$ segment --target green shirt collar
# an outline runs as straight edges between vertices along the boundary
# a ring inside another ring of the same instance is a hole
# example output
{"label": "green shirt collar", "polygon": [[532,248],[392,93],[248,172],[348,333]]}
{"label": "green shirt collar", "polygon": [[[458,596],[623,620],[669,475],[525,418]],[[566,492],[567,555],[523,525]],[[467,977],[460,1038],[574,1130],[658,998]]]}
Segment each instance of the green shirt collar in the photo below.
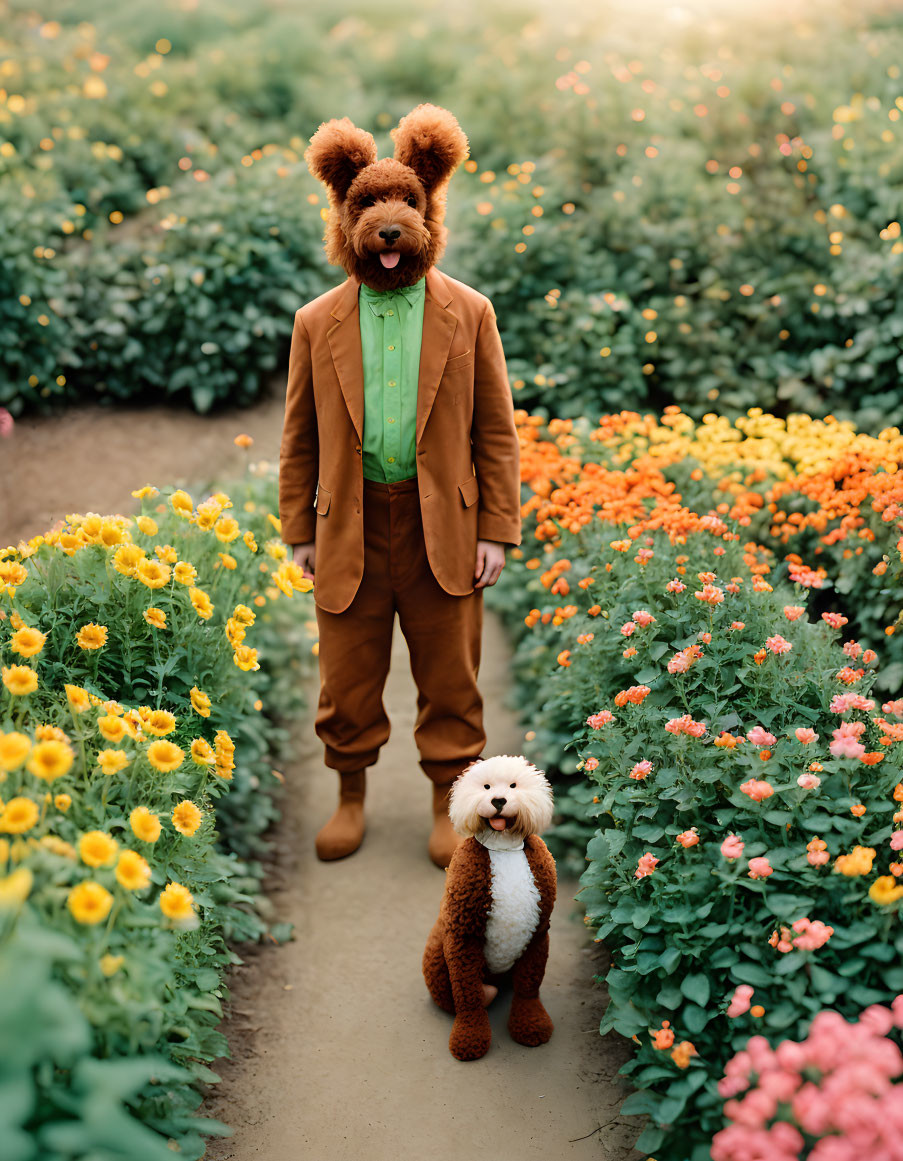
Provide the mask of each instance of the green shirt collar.
{"label": "green shirt collar", "polygon": [[365,283],[360,284],[360,296],[367,301],[375,315],[382,316],[387,308],[392,302],[397,300],[398,296],[402,296],[412,305],[421,299],[425,293],[426,275],[412,285],[384,291],[374,289]]}

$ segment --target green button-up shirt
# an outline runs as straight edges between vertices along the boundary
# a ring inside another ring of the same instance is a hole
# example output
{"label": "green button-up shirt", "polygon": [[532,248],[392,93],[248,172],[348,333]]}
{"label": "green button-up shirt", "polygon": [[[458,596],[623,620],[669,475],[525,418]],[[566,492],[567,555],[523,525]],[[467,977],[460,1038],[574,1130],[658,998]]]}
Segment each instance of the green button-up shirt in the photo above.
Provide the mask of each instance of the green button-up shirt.
{"label": "green button-up shirt", "polygon": [[378,291],[361,282],[359,294],[359,309],[364,379],[364,427],[362,447],[363,474],[365,478],[385,481],[409,478],[417,474],[415,441],[417,398],[426,280],[424,275],[417,283],[391,291]]}

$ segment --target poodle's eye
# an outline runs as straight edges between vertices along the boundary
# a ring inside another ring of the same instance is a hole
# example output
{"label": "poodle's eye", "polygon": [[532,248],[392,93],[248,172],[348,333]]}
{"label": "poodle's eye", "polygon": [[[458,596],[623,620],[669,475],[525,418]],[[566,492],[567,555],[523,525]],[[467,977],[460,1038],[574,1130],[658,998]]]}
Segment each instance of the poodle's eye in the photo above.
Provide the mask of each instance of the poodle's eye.
{"label": "poodle's eye", "polygon": [[359,203],[362,208],[366,208],[375,204],[375,196],[371,194],[367,194],[362,196]]}
{"label": "poodle's eye", "polygon": [[510,783],[510,788],[516,788],[516,783],[512,783],[511,785]]}
{"label": "poodle's eye", "polygon": [[490,789],[490,785],[488,784],[484,784],[484,789],[488,790]]}
{"label": "poodle's eye", "polygon": [[406,197],[407,204],[415,208],[416,208],[417,202],[415,195],[408,195],[407,199]]}

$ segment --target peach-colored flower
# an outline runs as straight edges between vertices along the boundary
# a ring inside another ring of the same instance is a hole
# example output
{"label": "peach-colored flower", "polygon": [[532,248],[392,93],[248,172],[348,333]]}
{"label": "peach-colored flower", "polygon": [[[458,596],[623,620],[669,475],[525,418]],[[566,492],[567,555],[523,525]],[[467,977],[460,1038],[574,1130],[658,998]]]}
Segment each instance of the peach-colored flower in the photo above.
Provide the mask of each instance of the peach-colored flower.
{"label": "peach-colored flower", "polygon": [[685,848],[689,848],[698,844],[700,840],[695,826],[677,835],[676,840],[679,844]]}
{"label": "peach-colored flower", "polygon": [[674,1042],[674,1033],[670,1025],[670,1021],[664,1019],[661,1029],[653,1031],[651,1033],[654,1048],[658,1050],[666,1050],[671,1048]]}
{"label": "peach-colored flower", "polygon": [[765,879],[773,873],[773,869],[766,857],[754,857],[749,860],[748,877],[755,879]]}
{"label": "peach-colored flower", "polygon": [[795,730],[795,735],[798,741],[804,744],[809,744],[818,740],[819,736],[813,729],[806,727],[800,727]]}
{"label": "peach-colored flower", "polygon": [[771,652],[777,655],[783,654],[789,652],[793,648],[792,643],[786,640],[783,636],[777,634],[766,639],[766,645]]}
{"label": "peach-colored flower", "polygon": [[739,789],[750,797],[754,802],[760,802],[774,794],[774,788],[766,781],[751,779],[741,785]]}
{"label": "peach-colored flower", "polygon": [[660,860],[649,851],[639,858],[637,870],[635,872],[635,878],[641,878],[646,877],[652,874],[656,866]]}
{"label": "peach-colored flower", "polygon": [[742,856],[745,844],[736,834],[730,833],[722,843],[720,849],[722,856],[729,860],[735,860]]}
{"label": "peach-colored flower", "polygon": [[743,1014],[749,1010],[751,997],[754,993],[753,986],[741,984],[736,987],[727,1010],[726,1015],[731,1018],[735,1018]]}

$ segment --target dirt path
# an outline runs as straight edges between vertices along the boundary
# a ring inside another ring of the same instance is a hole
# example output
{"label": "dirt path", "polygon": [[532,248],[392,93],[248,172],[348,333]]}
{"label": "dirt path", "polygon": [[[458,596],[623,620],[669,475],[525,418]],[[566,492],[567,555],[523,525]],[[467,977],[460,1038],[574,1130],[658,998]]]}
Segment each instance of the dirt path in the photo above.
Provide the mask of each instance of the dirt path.
{"label": "dirt path", "polygon": [[[550,962],[542,995],[557,1028],[549,1045],[530,1050],[512,1042],[505,1027],[508,1000],[501,995],[492,1006],[493,1045],[483,1060],[462,1065],[448,1054],[449,1017],[431,1003],[422,978],[419,961],[443,891],[443,874],[428,861],[429,788],[417,764],[412,734],[416,697],[403,636],[396,623],[391,667],[384,698],[393,731],[369,777],[368,831],[361,849],[347,860],[323,865],[314,856],[313,835],[335,806],[336,774],[324,766],[310,711],[296,734],[297,760],[286,772],[289,789],[268,891],[279,917],[297,924],[296,941],[255,950],[231,978],[233,1015],[224,1027],[233,1057],[213,1063],[223,1080],[209,1096],[205,1110],[236,1128],[235,1137],[209,1142],[210,1161],[408,1161],[415,1158],[450,1161],[469,1156],[504,1161],[598,1158],[619,1161],[641,1156],[630,1148],[637,1120],[616,1121],[618,1105],[629,1090],[614,1075],[630,1051],[627,1041],[597,1035],[604,996],[588,982],[602,964],[602,953],[587,938],[572,901],[577,885],[563,881],[553,918]],[[487,753],[519,752],[522,735],[503,703],[509,652],[497,619],[486,614],[480,683],[486,705]],[[307,705],[315,706],[319,680],[311,677]]]}
{"label": "dirt path", "polygon": [[[73,407],[60,417],[45,418],[30,416],[17,421],[10,437],[0,439],[0,545],[4,546],[43,532],[68,513],[93,511],[102,514],[134,511],[131,492],[147,483],[188,486],[192,481],[218,474],[225,477],[243,470],[246,456],[277,462],[284,414],[285,383],[276,379],[259,403],[250,408],[226,407],[205,416],[172,406],[123,404],[112,409],[89,403]],[[256,440],[249,454],[234,446],[233,438],[244,431]]]}
{"label": "dirt path", "polygon": [[[337,776],[324,766],[310,711],[297,730],[297,760],[287,771],[289,786],[266,889],[278,916],[296,924],[296,939],[287,945],[242,947],[245,964],[230,975],[231,1013],[223,1025],[232,1056],[213,1065],[224,1080],[209,1092],[204,1110],[235,1128],[234,1137],[209,1142],[209,1161],[387,1161],[545,1158],[602,1158],[619,1161],[635,1158],[636,1118],[618,1121],[617,1108],[628,1090],[615,1075],[631,1047],[619,1038],[597,1036],[604,995],[589,982],[605,961],[571,910],[576,884],[561,883],[552,926],[552,952],[542,996],[557,1026],[550,1044],[534,1050],[517,1046],[508,1037],[504,995],[491,1008],[494,1044],[484,1060],[462,1065],[447,1053],[450,1018],[431,1004],[420,973],[420,955],[441,898],[444,877],[426,858],[430,794],[412,742],[416,695],[403,638],[396,625],[392,668],[384,695],[393,733],[370,775],[369,830],[362,849],[348,861],[321,865],[313,853],[313,834],[333,809]],[[105,408],[84,404],[55,419],[28,418],[17,422],[12,439],[0,440],[0,546],[43,532],[68,512],[131,512],[130,491],[145,483],[190,485],[198,479],[240,471],[244,454],[231,443],[240,431],[255,437],[251,458],[277,461],[284,410],[284,383],[275,382],[267,396],[252,409],[226,408],[204,417],[165,406]],[[508,676],[508,647],[497,620],[486,612],[480,683],[486,705],[487,753],[519,752],[522,735],[503,703]],[[316,706],[318,677],[309,677],[308,706]]]}

